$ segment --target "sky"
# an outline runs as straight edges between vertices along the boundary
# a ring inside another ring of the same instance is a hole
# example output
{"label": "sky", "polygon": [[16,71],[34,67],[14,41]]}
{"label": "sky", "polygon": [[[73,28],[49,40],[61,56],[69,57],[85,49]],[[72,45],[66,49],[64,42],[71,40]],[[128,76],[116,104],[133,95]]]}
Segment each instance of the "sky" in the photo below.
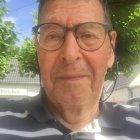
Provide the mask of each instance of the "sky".
{"label": "sky", "polygon": [[14,23],[15,23],[15,31],[17,34],[20,41],[18,43],[19,46],[23,41],[26,36],[31,37],[32,33],[32,27],[34,26],[33,23],[32,13],[33,11],[37,11],[37,5],[38,7],[36,0],[4,0],[6,1],[6,5],[9,9],[8,15],[7,13],[3,18],[4,21],[8,20],[9,22],[9,20]]}

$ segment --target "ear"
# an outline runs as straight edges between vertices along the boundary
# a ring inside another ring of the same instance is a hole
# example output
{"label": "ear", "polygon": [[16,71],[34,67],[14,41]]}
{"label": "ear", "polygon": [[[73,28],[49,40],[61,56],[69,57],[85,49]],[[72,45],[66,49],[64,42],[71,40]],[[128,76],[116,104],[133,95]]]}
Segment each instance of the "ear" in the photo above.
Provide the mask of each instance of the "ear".
{"label": "ear", "polygon": [[110,31],[110,40],[111,44],[114,48],[115,50],[115,46],[117,35],[116,31],[112,31],[111,33]]}
{"label": "ear", "polygon": [[116,31],[112,31],[112,33],[111,31],[109,35],[110,39],[110,43],[111,47],[110,45],[111,49],[110,54],[108,60],[108,68],[111,68],[114,62],[115,58],[113,49],[115,49],[115,46],[117,35]]}

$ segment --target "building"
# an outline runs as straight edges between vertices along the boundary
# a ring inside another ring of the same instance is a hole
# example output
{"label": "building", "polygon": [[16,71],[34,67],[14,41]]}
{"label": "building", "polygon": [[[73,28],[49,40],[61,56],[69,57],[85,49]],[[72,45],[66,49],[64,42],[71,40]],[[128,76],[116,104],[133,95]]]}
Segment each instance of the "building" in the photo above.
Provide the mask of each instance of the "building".
{"label": "building", "polygon": [[[111,101],[121,103],[126,103],[130,98],[139,97],[140,95],[140,65],[137,65],[134,67],[135,73],[130,76],[131,77],[126,77],[123,75],[122,74],[118,76],[118,77],[115,87],[114,92],[113,90],[112,94],[108,100],[109,101]],[[106,98],[110,93],[111,91],[113,86],[113,82],[111,83],[110,81],[110,85],[106,93]]]}
{"label": "building", "polygon": [[38,75],[35,77],[34,78],[30,77],[21,77],[18,72],[17,63],[17,61],[16,60],[12,60],[12,62],[15,66],[14,68],[15,70],[8,74],[7,75],[3,80],[0,80],[0,93],[1,97],[5,97],[13,95],[18,96],[33,96],[39,93],[39,77]]}

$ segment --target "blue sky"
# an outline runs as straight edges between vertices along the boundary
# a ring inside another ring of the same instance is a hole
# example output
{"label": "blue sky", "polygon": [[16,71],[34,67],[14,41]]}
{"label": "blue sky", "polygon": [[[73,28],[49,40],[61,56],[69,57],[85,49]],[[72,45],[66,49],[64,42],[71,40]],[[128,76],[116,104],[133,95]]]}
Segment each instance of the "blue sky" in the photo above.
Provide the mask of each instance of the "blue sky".
{"label": "blue sky", "polygon": [[6,2],[7,7],[8,5],[9,10],[8,14],[5,15],[3,19],[5,22],[5,20],[9,20],[15,23],[16,28],[15,29],[16,33],[17,32],[18,37],[20,40],[20,42],[17,44],[22,44],[20,43],[24,41],[23,40],[25,36],[29,36],[30,37],[32,33],[33,21],[32,16],[32,12],[37,10],[37,4],[36,0],[5,0]]}

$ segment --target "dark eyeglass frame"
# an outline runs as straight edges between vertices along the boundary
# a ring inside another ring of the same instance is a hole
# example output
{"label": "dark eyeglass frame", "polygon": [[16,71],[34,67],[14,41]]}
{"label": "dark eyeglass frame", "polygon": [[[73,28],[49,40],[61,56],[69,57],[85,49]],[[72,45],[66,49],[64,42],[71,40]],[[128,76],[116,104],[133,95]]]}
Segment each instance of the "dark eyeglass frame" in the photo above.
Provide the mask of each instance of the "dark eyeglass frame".
{"label": "dark eyeglass frame", "polygon": [[[82,23],[72,27],[66,27],[60,24],[54,23],[43,23],[33,27],[32,30],[35,36],[36,37],[39,44],[41,46],[40,42],[39,41],[37,36],[38,32],[38,30],[41,26],[46,25],[53,24],[51,25],[56,25],[62,28],[64,32],[64,40],[63,42],[57,49],[53,50],[48,50],[43,47],[42,48],[47,51],[55,51],[59,49],[60,49],[63,44],[64,43],[67,32],[72,31],[74,35],[78,45],[80,48],[86,51],[95,51],[102,47],[103,44],[105,40],[106,34],[108,33],[110,37],[110,32],[113,31],[112,25],[109,25],[96,22],[85,22],[83,23]],[[102,44],[101,45],[101,46],[94,50],[87,50],[83,48],[79,45],[78,40],[77,42],[76,32],[81,25],[88,24],[92,24],[90,23],[97,24],[103,27],[105,31],[105,36]]]}

